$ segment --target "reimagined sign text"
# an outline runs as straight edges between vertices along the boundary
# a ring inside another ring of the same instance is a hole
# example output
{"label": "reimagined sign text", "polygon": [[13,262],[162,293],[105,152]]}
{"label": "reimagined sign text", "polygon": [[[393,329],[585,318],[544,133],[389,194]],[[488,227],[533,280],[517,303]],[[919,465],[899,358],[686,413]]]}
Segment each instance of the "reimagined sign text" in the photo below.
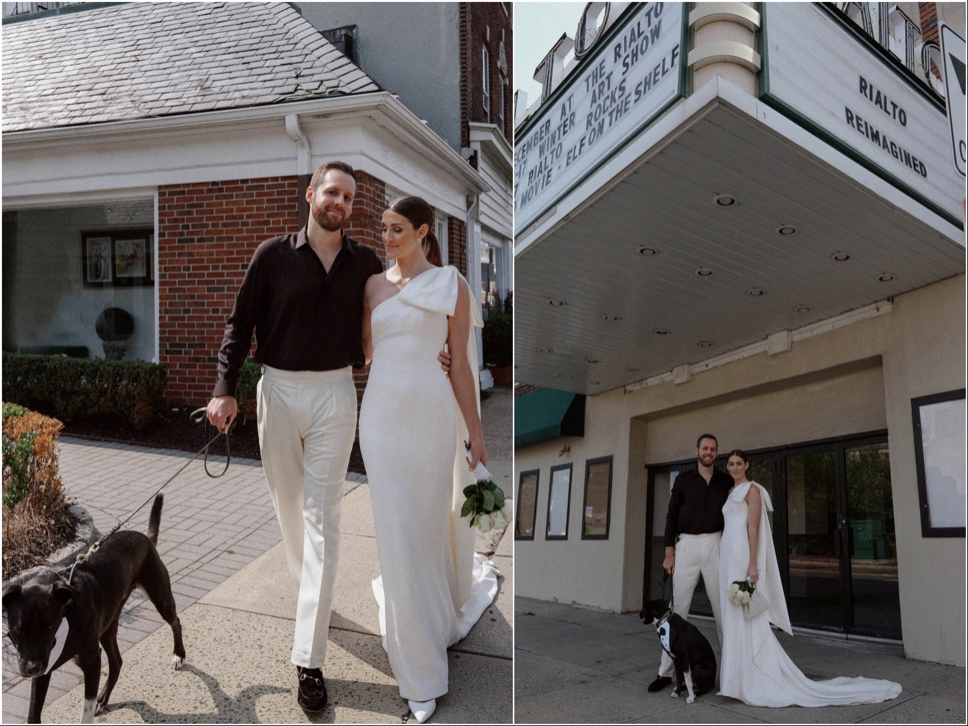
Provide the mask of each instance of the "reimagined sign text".
{"label": "reimagined sign text", "polygon": [[515,179],[515,217],[517,230],[523,229],[540,215],[601,159],[649,121],[653,115],[678,94],[678,79],[681,60],[682,3],[648,3],[637,11],[607,43],[603,43],[582,61],[581,72],[563,80],[560,90],[516,144],[514,157]]}

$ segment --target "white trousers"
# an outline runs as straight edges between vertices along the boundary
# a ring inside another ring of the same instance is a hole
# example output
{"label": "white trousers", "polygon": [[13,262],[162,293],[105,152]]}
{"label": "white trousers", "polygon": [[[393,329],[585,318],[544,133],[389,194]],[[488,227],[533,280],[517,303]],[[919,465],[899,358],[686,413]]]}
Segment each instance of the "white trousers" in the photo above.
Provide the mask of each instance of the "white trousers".
{"label": "white trousers", "polygon": [[[673,578],[673,586],[674,612],[688,620],[692,597],[701,575],[714,614],[720,646],[723,640],[720,611],[720,582],[719,572],[721,532],[697,535],[681,534],[675,548],[675,568]],[[668,654],[663,650],[658,675],[670,677],[674,676],[674,664]]]}
{"label": "white trousers", "polygon": [[281,528],[288,567],[299,586],[292,660],[296,666],[321,669],[324,663],[339,554],[342,490],[355,436],[357,397],[351,368],[320,372],[279,370],[264,365],[258,388],[258,430],[262,462],[270,494]]}

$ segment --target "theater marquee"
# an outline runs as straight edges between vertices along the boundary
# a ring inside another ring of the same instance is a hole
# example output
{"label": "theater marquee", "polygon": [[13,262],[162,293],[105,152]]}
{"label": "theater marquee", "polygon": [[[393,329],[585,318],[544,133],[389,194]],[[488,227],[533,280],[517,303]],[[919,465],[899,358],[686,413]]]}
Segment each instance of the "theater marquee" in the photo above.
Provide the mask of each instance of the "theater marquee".
{"label": "theater marquee", "polygon": [[628,15],[628,19],[610,29],[605,37],[599,40],[545,104],[545,108],[518,132],[514,157],[515,179],[515,225],[518,233],[543,214],[637,132],[645,128],[673,101],[680,97],[682,58],[683,20],[681,3],[648,3]]}
{"label": "theater marquee", "polygon": [[762,99],[786,111],[795,119],[863,163],[914,198],[960,225],[962,209],[962,181],[953,173],[949,149],[936,142],[948,133],[944,104],[908,70],[846,22],[839,22],[834,12],[810,3],[767,3],[764,8]]}

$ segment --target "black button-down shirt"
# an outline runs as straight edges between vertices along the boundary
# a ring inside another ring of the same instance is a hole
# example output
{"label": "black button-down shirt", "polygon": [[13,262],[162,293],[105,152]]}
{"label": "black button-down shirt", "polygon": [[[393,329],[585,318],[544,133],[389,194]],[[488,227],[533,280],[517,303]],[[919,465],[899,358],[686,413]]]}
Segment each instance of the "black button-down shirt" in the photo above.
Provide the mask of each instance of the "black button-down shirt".
{"label": "black button-down shirt", "polygon": [[680,473],[673,486],[668,509],[664,539],[664,547],[674,547],[678,534],[703,534],[723,531],[724,521],[722,510],[733,484],[732,477],[716,468],[708,484],[696,468]]}
{"label": "black button-down shirt", "polygon": [[241,367],[250,351],[253,329],[257,340],[255,360],[275,368],[292,371],[322,371],[362,365],[364,361],[361,338],[364,287],[369,276],[383,272],[382,264],[374,251],[343,235],[341,248],[328,272],[312,248],[304,228],[297,233],[283,235],[264,241],[256,250],[246,272],[231,315],[228,320],[218,358],[218,380],[213,395],[236,395]]}

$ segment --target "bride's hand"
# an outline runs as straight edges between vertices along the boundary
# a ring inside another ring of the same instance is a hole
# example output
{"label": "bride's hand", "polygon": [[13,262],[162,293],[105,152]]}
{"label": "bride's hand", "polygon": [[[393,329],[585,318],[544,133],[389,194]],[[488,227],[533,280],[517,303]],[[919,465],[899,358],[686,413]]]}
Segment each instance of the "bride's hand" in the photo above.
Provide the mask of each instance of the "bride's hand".
{"label": "bride's hand", "polygon": [[441,365],[441,368],[445,374],[449,375],[452,358],[451,354],[446,350],[441,350],[438,356],[438,361]]}
{"label": "bride's hand", "polygon": [[759,577],[759,573],[758,568],[754,565],[749,565],[747,572],[747,576],[749,580],[751,585],[755,586],[758,581]]}
{"label": "bride's hand", "polygon": [[488,458],[483,440],[479,439],[470,441],[470,448],[467,453],[469,464],[469,470],[474,470],[479,461],[487,466],[488,462]]}

